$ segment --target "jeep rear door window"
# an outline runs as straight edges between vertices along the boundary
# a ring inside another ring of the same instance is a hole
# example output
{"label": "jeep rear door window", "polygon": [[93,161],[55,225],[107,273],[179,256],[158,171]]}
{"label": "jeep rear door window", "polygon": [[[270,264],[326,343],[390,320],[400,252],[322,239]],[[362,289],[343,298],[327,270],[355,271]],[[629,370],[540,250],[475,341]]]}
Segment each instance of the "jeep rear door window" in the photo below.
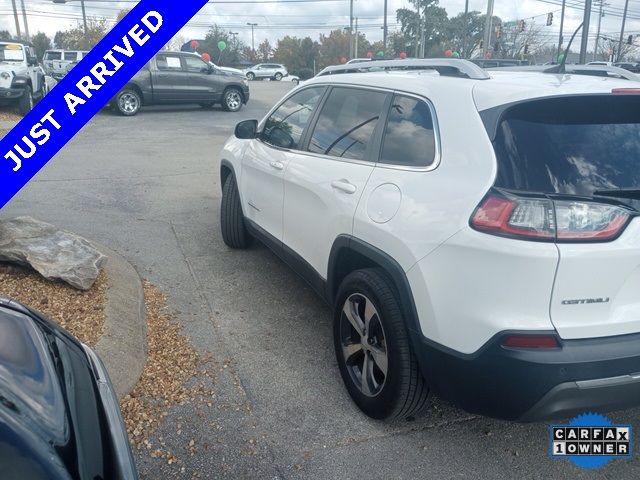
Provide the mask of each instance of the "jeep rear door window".
{"label": "jeep rear door window", "polygon": [[297,149],[305,128],[309,122],[315,107],[318,103],[326,87],[314,87],[300,91],[285,101],[269,118],[266,122],[260,138],[267,143],[282,148]]}
{"label": "jeep rear door window", "polygon": [[78,57],[78,53],[74,51],[72,52],[64,52],[64,60],[66,61],[70,61],[74,62],[77,61]]}
{"label": "jeep rear door window", "polygon": [[393,100],[388,117],[384,137],[380,163],[392,165],[399,165],[413,167],[428,167],[434,163],[436,152],[436,146],[433,121],[431,110],[425,101],[410,97],[400,95],[396,95]]}
{"label": "jeep rear door window", "polygon": [[628,189],[640,189],[640,95],[601,95],[597,96],[576,96],[533,101],[512,107],[505,114],[499,126],[494,144],[498,162],[497,187],[526,191],[590,196],[597,190]]}
{"label": "jeep rear door window", "polygon": [[62,58],[62,52],[58,52],[60,51],[56,52],[46,52],[45,55],[44,59],[47,60],[61,60]]}
{"label": "jeep rear door window", "polygon": [[24,55],[22,46],[18,44],[2,44],[0,47],[0,62],[5,61],[24,61]]}
{"label": "jeep rear door window", "polygon": [[367,151],[377,125],[382,114],[387,95],[386,93],[349,88],[334,88],[323,107],[316,125],[308,148],[310,152],[333,156],[348,159],[365,160],[367,156]]}

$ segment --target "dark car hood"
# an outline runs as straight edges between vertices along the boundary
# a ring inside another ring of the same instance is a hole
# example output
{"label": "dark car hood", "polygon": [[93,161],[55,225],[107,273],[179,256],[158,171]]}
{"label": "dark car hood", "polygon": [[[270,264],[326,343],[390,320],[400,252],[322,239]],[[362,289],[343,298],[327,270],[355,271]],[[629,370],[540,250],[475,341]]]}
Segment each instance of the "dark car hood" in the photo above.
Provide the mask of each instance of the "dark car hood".
{"label": "dark car hood", "polygon": [[80,344],[58,327],[42,317],[13,302],[0,301],[0,478],[37,478],[56,479],[79,478],[110,478],[109,446],[104,446],[103,414],[88,360]]}

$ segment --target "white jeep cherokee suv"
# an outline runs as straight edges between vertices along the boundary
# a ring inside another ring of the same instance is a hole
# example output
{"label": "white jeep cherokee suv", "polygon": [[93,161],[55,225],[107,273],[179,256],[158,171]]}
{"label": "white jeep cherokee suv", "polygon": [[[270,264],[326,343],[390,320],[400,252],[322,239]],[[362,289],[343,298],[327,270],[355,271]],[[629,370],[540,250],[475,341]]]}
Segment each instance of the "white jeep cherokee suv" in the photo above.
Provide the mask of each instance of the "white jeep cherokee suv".
{"label": "white jeep cherokee suv", "polygon": [[618,79],[537,72],[487,72],[463,60],[404,61],[370,63],[354,74],[354,66],[335,67],[290,92],[262,121],[241,122],[221,153],[222,208],[221,221],[223,240],[232,248],[246,248],[253,237],[260,239],[300,274],[333,307],[335,349],[342,378],[353,400],[366,414],[378,419],[412,416],[425,407],[428,393],[434,391],[469,411],[504,419],[528,421],[567,416],[586,409],[603,411],[640,405],[640,83]]}

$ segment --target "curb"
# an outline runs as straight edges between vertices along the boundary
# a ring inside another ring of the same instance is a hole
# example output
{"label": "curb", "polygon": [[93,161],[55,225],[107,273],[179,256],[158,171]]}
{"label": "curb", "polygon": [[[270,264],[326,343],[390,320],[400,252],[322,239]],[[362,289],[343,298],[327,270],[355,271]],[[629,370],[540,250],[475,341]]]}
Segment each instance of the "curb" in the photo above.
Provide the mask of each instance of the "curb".
{"label": "curb", "polygon": [[146,329],[144,295],[141,279],[132,265],[120,255],[108,248],[98,243],[92,242],[96,248],[108,257],[105,269],[108,279],[107,297],[105,311],[106,315],[104,333],[100,338],[95,348],[106,367],[118,398],[122,398],[132,390],[139,379],[146,361]]}

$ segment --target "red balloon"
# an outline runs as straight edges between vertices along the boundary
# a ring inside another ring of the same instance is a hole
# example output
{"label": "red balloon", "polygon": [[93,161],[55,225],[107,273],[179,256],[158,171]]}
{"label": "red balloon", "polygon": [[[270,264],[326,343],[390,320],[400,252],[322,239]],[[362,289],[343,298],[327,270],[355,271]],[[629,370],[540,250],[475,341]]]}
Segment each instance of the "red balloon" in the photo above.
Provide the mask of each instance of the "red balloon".
{"label": "red balloon", "polygon": [[190,45],[193,50],[196,50],[199,46],[199,42],[196,40],[192,40],[190,44]]}
{"label": "red balloon", "polygon": [[202,54],[202,58],[205,62],[209,62],[211,61],[211,57],[209,53],[206,52]]}
{"label": "red balloon", "polygon": [[347,58],[343,56],[343,57],[340,58],[340,63],[342,64],[346,64],[347,60]]}
{"label": "red balloon", "polygon": [[453,53],[451,49],[449,49],[444,52],[445,56],[449,58],[452,57]]}
{"label": "red balloon", "polygon": [[404,52],[400,52],[399,57],[402,59],[406,59],[407,57],[407,56],[406,52],[402,51]]}
{"label": "red balloon", "polygon": [[372,59],[374,55],[373,52],[369,51],[367,54],[367,58],[371,59],[371,57]]}

